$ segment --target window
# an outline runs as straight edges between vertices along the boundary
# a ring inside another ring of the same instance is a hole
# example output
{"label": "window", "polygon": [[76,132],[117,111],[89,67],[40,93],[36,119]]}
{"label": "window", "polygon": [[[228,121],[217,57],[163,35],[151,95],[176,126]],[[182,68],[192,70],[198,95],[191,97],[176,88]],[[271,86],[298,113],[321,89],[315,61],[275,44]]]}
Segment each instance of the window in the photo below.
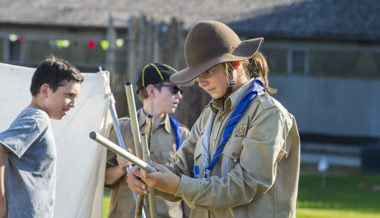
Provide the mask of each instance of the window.
{"label": "window", "polygon": [[308,52],[305,50],[292,50],[289,52],[288,67],[288,72],[291,74],[307,74],[308,72],[308,64],[309,66],[308,60],[309,62],[308,56]]}

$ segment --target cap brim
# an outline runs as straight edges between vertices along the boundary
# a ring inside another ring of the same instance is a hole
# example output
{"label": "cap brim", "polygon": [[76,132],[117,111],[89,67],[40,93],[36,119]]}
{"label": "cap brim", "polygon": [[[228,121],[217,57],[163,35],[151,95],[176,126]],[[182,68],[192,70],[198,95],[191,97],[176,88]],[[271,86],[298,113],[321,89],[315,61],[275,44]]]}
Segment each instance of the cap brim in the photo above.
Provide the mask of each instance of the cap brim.
{"label": "cap brim", "polygon": [[239,46],[231,53],[233,54],[228,53],[218,56],[200,64],[188,67],[170,76],[170,82],[176,84],[180,84],[185,86],[189,84],[191,85],[193,80],[200,74],[215,65],[226,62],[236,61],[240,61],[248,59],[252,57],[256,53],[260,46],[264,38],[256,38],[254,39],[246,40],[241,42]]}

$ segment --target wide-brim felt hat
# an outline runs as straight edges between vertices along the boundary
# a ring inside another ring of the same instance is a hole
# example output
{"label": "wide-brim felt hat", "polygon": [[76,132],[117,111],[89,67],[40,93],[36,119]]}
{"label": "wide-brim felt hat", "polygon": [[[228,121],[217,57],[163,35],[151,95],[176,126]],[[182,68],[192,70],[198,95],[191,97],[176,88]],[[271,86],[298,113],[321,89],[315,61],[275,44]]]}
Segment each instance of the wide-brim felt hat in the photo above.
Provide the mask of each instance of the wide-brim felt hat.
{"label": "wide-brim felt hat", "polygon": [[237,34],[225,24],[217,21],[202,21],[193,26],[189,32],[185,40],[185,59],[187,64],[186,68],[170,76],[170,82],[177,84],[187,84],[196,78],[199,74],[220,63],[246,60],[252,57],[258,50],[264,38],[257,38],[241,41]]}

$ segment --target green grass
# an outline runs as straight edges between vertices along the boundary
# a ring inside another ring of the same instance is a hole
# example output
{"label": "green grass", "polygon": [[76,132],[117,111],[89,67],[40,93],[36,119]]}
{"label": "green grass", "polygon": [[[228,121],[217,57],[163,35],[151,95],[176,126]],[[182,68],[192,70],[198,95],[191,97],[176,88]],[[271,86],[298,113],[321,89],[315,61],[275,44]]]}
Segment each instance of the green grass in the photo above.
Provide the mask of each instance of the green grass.
{"label": "green grass", "polygon": [[[300,177],[298,198],[297,205],[297,218],[338,218],[342,217],[347,218],[376,218],[380,217],[380,191],[372,190],[380,186],[380,174],[360,174],[359,169],[353,168],[335,167],[331,167],[327,170],[326,177],[326,185],[323,190],[321,185],[322,175],[315,170],[316,166],[303,164]],[[110,189],[105,189],[105,195],[103,207],[103,217],[107,217],[109,203]]]}
{"label": "green grass", "polygon": [[367,213],[349,210],[335,209],[312,209],[298,208],[297,211],[297,218],[349,218],[379,218],[380,213]]}
{"label": "green grass", "polygon": [[380,217],[380,191],[373,190],[380,185],[380,174],[361,174],[358,169],[346,168],[336,168],[328,169],[326,176],[326,184],[324,189],[322,189],[322,176],[320,173],[310,170],[302,170],[301,173],[299,185],[299,191],[297,205],[297,217],[302,218],[315,218],[324,217],[322,218],[335,217],[353,218],[360,217]]}
{"label": "green grass", "polygon": [[110,190],[109,188],[105,188],[104,191],[103,209],[103,218],[106,218],[108,214],[109,205],[110,201]]}

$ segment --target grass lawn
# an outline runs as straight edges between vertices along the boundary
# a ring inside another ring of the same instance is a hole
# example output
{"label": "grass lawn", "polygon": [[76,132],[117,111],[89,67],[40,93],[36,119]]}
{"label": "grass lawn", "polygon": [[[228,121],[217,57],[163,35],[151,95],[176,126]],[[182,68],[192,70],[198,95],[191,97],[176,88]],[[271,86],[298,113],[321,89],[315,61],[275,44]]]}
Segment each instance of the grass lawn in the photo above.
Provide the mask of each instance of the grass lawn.
{"label": "grass lawn", "polygon": [[110,190],[109,188],[105,188],[104,193],[103,208],[103,218],[106,218],[108,213],[109,206],[110,200]]}
{"label": "grass lawn", "polygon": [[299,184],[299,191],[297,205],[297,217],[302,218],[330,218],[342,217],[346,218],[369,217],[380,217],[380,174],[361,174],[358,169],[333,167],[327,170],[326,177],[325,189],[322,189],[322,175],[314,170],[311,165],[302,168]]}
{"label": "grass lawn", "polygon": [[[299,191],[297,205],[297,218],[338,218],[342,217],[347,218],[376,218],[380,217],[380,174],[361,174],[358,169],[353,168],[335,167],[331,167],[327,170],[324,190],[321,185],[322,179],[322,175],[315,170],[316,166],[303,164],[301,168],[301,172],[299,184]],[[107,217],[109,202],[110,190],[105,188],[103,210],[103,217]]]}

